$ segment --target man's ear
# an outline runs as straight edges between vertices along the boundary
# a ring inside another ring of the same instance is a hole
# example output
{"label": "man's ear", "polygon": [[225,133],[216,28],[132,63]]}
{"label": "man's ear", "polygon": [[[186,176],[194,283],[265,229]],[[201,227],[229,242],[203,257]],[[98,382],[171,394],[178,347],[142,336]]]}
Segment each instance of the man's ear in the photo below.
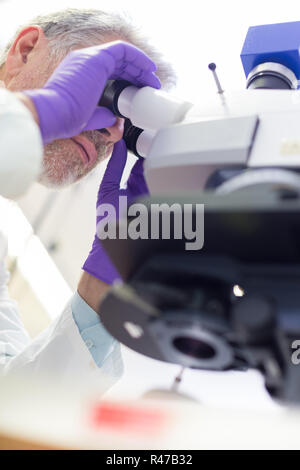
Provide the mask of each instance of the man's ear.
{"label": "man's ear", "polygon": [[7,73],[11,76],[16,76],[21,70],[27,62],[30,54],[42,43],[46,41],[44,33],[41,27],[37,26],[29,26],[21,30],[10,49],[7,56],[6,63],[6,67]]}

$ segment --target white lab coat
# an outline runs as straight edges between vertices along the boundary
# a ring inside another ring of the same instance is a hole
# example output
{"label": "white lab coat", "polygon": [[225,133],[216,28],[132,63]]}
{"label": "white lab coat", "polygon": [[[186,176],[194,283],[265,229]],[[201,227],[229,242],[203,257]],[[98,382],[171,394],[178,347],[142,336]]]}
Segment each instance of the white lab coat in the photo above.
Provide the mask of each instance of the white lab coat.
{"label": "white lab coat", "polygon": [[34,121],[30,112],[14,94],[4,89],[0,89],[0,143],[1,147],[0,156],[0,195],[12,199],[22,195],[37,178],[40,171],[43,153],[43,149],[41,137],[38,126]]}
{"label": "white lab coat", "polygon": [[[8,374],[16,372],[51,377],[59,382],[80,380],[80,383],[96,391],[103,392],[115,382],[121,375],[123,366],[119,347],[114,348],[104,362],[101,368],[96,365],[78,330],[73,318],[70,302],[60,316],[43,332],[32,341],[28,335],[20,319],[16,302],[9,297],[7,283],[9,276],[6,270],[4,262],[7,251],[7,241],[0,231],[0,373]],[[5,90],[0,90],[0,143],[1,147],[0,162],[0,195],[8,197],[14,197],[21,194],[36,178],[42,157],[43,149],[39,131],[29,112],[15,96]]]}

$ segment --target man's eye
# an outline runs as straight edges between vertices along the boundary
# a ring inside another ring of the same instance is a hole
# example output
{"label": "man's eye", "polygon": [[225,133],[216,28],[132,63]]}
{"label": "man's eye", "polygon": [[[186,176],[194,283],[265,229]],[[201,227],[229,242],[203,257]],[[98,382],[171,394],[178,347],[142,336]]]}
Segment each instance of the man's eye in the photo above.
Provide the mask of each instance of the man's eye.
{"label": "man's eye", "polygon": [[105,128],[103,129],[98,129],[99,132],[105,135],[110,135],[110,134]]}

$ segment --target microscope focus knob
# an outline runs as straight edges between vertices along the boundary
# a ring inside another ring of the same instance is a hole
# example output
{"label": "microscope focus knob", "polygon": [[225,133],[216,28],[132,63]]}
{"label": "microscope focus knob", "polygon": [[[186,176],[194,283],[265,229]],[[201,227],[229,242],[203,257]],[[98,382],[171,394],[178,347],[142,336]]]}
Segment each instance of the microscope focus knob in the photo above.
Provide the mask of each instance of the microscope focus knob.
{"label": "microscope focus knob", "polygon": [[272,301],[262,296],[253,296],[249,295],[242,298],[236,303],[233,309],[233,326],[238,338],[242,343],[252,345],[258,345],[264,343],[272,338],[276,324],[276,318],[274,305]]}

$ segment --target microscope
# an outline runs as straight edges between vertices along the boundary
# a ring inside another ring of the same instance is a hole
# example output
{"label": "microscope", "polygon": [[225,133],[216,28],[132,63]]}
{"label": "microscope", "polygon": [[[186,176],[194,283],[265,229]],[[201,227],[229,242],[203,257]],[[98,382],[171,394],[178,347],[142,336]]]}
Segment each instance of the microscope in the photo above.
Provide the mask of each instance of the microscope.
{"label": "microscope", "polygon": [[[124,138],[129,150],[144,160],[145,177],[151,196],[137,200],[147,208],[140,224],[146,224],[150,234],[154,224],[151,212],[153,207],[181,207],[181,219],[171,212],[168,237],[160,227],[156,237],[133,238],[120,236],[123,220],[117,221],[118,235],[115,239],[103,238],[101,242],[121,275],[124,282],[115,284],[106,296],[99,309],[102,321],[109,333],[126,346],[151,358],[194,369],[219,371],[257,369],[263,374],[266,388],[273,398],[291,404],[300,404],[300,93],[299,89],[300,69],[300,22],[250,27],[243,46],[241,57],[247,81],[246,90],[225,93],[220,84],[214,63],[209,65],[217,86],[217,94],[204,95],[197,106],[184,102],[161,91],[145,87],[139,89],[124,81],[109,82],[100,102],[126,119]],[[203,242],[199,250],[187,250],[187,234],[177,237],[176,226],[184,221],[184,208],[188,206],[192,222],[196,228],[197,207],[203,207]],[[128,210],[127,225],[133,218]]]}

